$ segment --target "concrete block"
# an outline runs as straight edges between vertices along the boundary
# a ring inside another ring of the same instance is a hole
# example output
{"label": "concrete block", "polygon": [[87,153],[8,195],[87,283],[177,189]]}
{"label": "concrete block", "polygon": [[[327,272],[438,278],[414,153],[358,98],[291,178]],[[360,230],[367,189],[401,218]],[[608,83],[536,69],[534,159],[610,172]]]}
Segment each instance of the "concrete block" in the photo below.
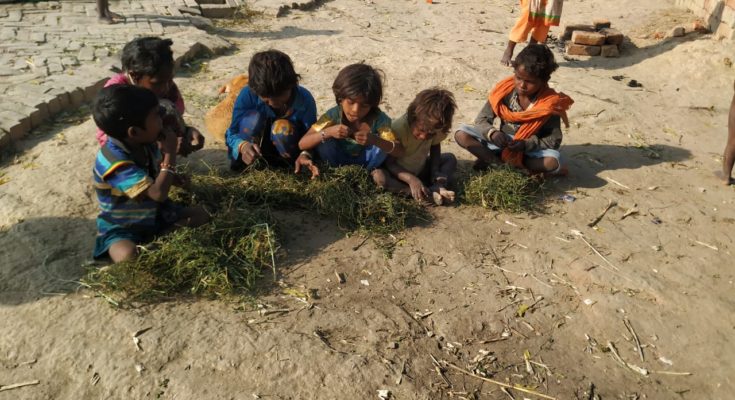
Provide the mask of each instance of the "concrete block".
{"label": "concrete block", "polygon": [[227,4],[199,4],[202,12],[202,16],[209,18],[228,18],[233,16],[237,8],[231,6]]}
{"label": "concrete block", "polygon": [[606,57],[618,57],[620,56],[619,47],[616,45],[602,45],[601,48],[601,56]]}
{"label": "concrete block", "polygon": [[601,18],[599,19],[594,19],[593,22],[594,27],[596,31],[599,31],[600,29],[609,28],[611,27],[611,21],[607,19]]}
{"label": "concrete block", "polygon": [[226,4],[226,0],[197,0],[197,3],[200,5],[209,5]]}
{"label": "concrete block", "polygon": [[593,56],[597,56],[601,54],[601,46],[592,46],[584,45],[569,43],[566,48],[567,55]]}
{"label": "concrete block", "polygon": [[592,46],[599,46],[605,43],[606,37],[605,35],[597,32],[593,32],[575,31],[572,35],[572,42],[575,44],[585,45]]}
{"label": "concrete block", "polygon": [[620,45],[624,42],[624,36],[621,32],[616,29],[612,28],[603,28],[599,33],[605,35],[605,44],[609,44]]}
{"label": "concrete block", "polygon": [[4,130],[9,133],[12,140],[15,141],[22,139],[31,128],[31,122],[29,117],[13,111],[6,110],[4,111],[0,111],[0,129]]}
{"label": "concrete block", "polygon": [[201,16],[201,9],[197,6],[196,8],[192,7],[179,7],[178,9],[180,13],[187,15],[197,16]]}
{"label": "concrete block", "polygon": [[94,52],[95,54],[95,49],[92,47],[86,46],[81,48],[77,56],[77,59],[81,61],[93,61],[95,57]]}

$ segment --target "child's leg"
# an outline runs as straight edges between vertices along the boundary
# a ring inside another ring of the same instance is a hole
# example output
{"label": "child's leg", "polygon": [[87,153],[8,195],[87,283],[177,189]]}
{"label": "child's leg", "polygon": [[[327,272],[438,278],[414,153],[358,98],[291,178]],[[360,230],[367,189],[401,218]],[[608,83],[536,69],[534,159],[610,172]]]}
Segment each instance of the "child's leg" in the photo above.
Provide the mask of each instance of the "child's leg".
{"label": "child's leg", "polygon": [[501,64],[507,66],[511,66],[511,61],[516,43],[521,43],[526,41],[529,33],[533,27],[529,22],[529,16],[530,0],[521,0],[521,12],[519,17],[509,35],[509,41],[505,51],[501,59]]}
{"label": "child's leg", "polygon": [[371,176],[376,185],[389,192],[402,195],[411,196],[411,192],[409,186],[395,177],[385,168],[376,168],[371,174]]}
{"label": "child's leg", "polygon": [[725,185],[734,183],[731,176],[733,167],[735,163],[735,93],[732,100],[729,114],[728,129],[728,138],[723,157],[723,177]]}
{"label": "child's leg", "polygon": [[439,186],[444,187],[452,186],[454,182],[454,177],[456,170],[457,164],[457,160],[454,154],[448,153],[442,153],[440,160],[440,168],[439,172],[443,175],[448,177],[447,183]]}
{"label": "child's leg", "polygon": [[115,242],[109,247],[108,252],[110,257],[114,263],[131,260],[137,258],[138,252],[135,242],[126,239],[124,240],[119,240]]}
{"label": "child's leg", "polygon": [[273,144],[281,157],[287,159],[295,160],[298,155],[298,143],[303,133],[300,135],[296,131],[294,125],[289,120],[283,119],[278,119],[272,124],[270,137]]}
{"label": "child's leg", "polygon": [[530,43],[534,44],[535,43],[545,43],[547,38],[550,27],[542,23],[539,23],[533,27]]}
{"label": "child's leg", "polygon": [[490,149],[483,143],[475,137],[464,131],[460,130],[455,132],[455,140],[459,145],[467,150],[479,160],[487,165],[496,164],[501,164],[502,162],[495,152]]}

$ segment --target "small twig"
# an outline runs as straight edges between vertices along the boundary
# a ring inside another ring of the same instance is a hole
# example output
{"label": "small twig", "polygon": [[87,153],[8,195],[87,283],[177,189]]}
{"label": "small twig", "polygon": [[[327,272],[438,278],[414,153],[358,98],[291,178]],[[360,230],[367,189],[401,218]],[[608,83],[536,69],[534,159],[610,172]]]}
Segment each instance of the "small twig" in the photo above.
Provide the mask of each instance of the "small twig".
{"label": "small twig", "polygon": [[41,382],[38,380],[33,380],[35,381],[30,381],[13,384],[10,385],[0,386],[0,392],[4,391],[11,390],[27,386],[37,385]]}
{"label": "small twig", "polygon": [[623,322],[626,327],[631,334],[633,338],[636,345],[636,349],[639,355],[642,362],[645,361],[643,352],[640,341],[637,334],[632,326],[630,322],[627,318],[623,318]]}
{"label": "small twig", "polygon": [[452,368],[466,375],[500,386],[500,387],[515,390],[542,398],[552,400],[556,400],[556,398],[514,385],[509,385],[499,381],[477,375],[471,372],[457,366],[451,363],[446,364]]}
{"label": "small twig", "polygon": [[587,224],[588,227],[592,227],[602,220],[602,219],[609,210],[617,205],[617,202],[613,200],[608,200],[608,203],[606,207],[601,211],[599,215],[592,220]]}
{"label": "small twig", "polygon": [[396,380],[396,384],[399,385],[402,383],[403,376],[405,372],[406,361],[404,360],[402,363],[401,370],[400,368],[398,379]]}
{"label": "small twig", "polygon": [[646,376],[650,373],[645,369],[632,364],[628,363],[622,359],[612,342],[607,342],[607,346],[610,351],[613,355],[616,360],[622,365],[644,376]]}
{"label": "small twig", "polygon": [[665,371],[648,371],[651,373],[661,374],[665,375],[684,376],[690,376],[694,374],[690,372],[683,372]]}
{"label": "small twig", "polygon": [[257,312],[262,316],[266,316],[271,314],[282,313],[287,313],[293,310],[289,309],[285,308],[286,309],[261,309]]}
{"label": "small twig", "polygon": [[370,239],[370,235],[367,235],[361,242],[352,248],[353,251],[357,251],[358,250]]}
{"label": "small twig", "polygon": [[697,240],[693,241],[697,244],[707,247],[715,251],[716,251],[720,250],[716,246],[706,243]]}
{"label": "small twig", "polygon": [[638,214],[639,212],[638,207],[637,209],[637,204],[634,204],[632,207],[625,211],[625,212],[621,218],[621,221],[631,215]]}
{"label": "small twig", "polygon": [[432,362],[435,368],[435,370],[448,386],[450,388],[454,387],[453,386],[451,382],[445,375],[443,369],[442,365],[439,362],[433,355],[429,354],[432,360]]}
{"label": "small twig", "polygon": [[611,178],[605,177],[603,176],[602,178],[623,188],[631,190],[629,189],[631,188]]}

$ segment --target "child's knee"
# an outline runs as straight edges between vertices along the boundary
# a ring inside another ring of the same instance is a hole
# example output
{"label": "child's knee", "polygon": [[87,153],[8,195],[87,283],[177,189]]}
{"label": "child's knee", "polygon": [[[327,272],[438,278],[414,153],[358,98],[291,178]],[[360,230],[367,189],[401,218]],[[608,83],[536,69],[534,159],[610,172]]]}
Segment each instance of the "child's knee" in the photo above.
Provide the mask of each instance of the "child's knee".
{"label": "child's knee", "polygon": [[132,260],[135,259],[138,255],[136,244],[129,240],[121,240],[116,242],[111,245],[108,251],[110,257],[114,263]]}
{"label": "child's knee", "polygon": [[455,169],[457,164],[457,159],[455,155],[451,153],[443,153],[441,156],[442,164],[448,168]]}
{"label": "child's knee", "polygon": [[559,170],[561,165],[559,160],[553,157],[545,157],[544,160],[544,165],[545,169],[549,172],[555,172]]}
{"label": "child's knee", "polygon": [[465,132],[459,130],[455,132],[455,141],[462,147],[466,147],[475,139]]}

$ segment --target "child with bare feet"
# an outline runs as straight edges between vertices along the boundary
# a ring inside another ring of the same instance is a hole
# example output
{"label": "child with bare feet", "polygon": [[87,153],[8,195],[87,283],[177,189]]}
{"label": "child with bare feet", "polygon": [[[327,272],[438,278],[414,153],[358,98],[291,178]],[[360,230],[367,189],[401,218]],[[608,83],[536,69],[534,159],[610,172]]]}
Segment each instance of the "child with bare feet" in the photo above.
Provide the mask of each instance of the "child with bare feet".
{"label": "child with bare feet", "polygon": [[101,23],[112,24],[119,20],[126,19],[121,15],[110,11],[109,6],[109,0],[96,0],[98,15],[98,19]]}
{"label": "child with bare feet", "polygon": [[157,235],[165,233],[179,226],[196,227],[209,221],[209,216],[202,207],[186,207],[173,203],[168,197],[171,185],[186,185],[188,178],[177,173],[176,168],[177,136],[169,129],[164,129],[159,101],[155,93],[147,89],[131,85],[114,85],[103,89],[97,95],[93,108],[93,117],[97,126],[107,132],[108,138],[97,154],[93,169],[94,186],[101,209],[96,222],[98,231],[94,252],[94,258],[110,257],[114,263],[134,259],[138,254],[137,246],[150,241]]}
{"label": "child with bare feet", "polygon": [[[724,151],[723,160],[722,178],[727,185],[735,184],[735,181],[732,177],[732,170],[735,163],[735,95],[734,93],[729,112],[728,131],[728,137],[726,146]],[[735,87],[735,81],[734,83],[734,89]]]}
{"label": "child with bare feet", "polygon": [[402,148],[400,152],[394,151],[382,167],[375,171],[373,178],[377,185],[390,192],[407,195],[422,203],[433,201],[435,205],[449,204],[454,201],[455,193],[447,188],[453,177],[457,162],[455,156],[450,153],[441,154],[441,142],[446,138],[451,127],[456,105],[452,92],[437,88],[432,88],[420,92],[410,104],[405,115],[393,121],[392,127]]}
{"label": "child with bare feet", "polygon": [[[561,163],[559,149],[562,139],[561,120],[568,126],[566,112],[574,102],[571,98],[550,88],[548,84],[551,75],[558,67],[551,50],[543,44],[532,44],[523,49],[513,62],[514,74],[500,81],[493,89],[473,125],[462,124],[455,134],[455,138],[458,144],[477,157],[476,168],[481,169],[493,164],[506,163],[515,167],[524,168],[532,173],[562,174],[566,172]],[[497,115],[500,120],[499,129],[495,128],[493,123]]]}
{"label": "child with bare feet", "polygon": [[509,36],[509,41],[501,60],[501,64],[507,66],[511,66],[511,61],[516,43],[520,43],[525,42],[530,32],[531,35],[530,44],[545,43],[550,27],[559,25],[563,4],[563,0],[521,0],[521,13],[515,25],[512,29]]}

